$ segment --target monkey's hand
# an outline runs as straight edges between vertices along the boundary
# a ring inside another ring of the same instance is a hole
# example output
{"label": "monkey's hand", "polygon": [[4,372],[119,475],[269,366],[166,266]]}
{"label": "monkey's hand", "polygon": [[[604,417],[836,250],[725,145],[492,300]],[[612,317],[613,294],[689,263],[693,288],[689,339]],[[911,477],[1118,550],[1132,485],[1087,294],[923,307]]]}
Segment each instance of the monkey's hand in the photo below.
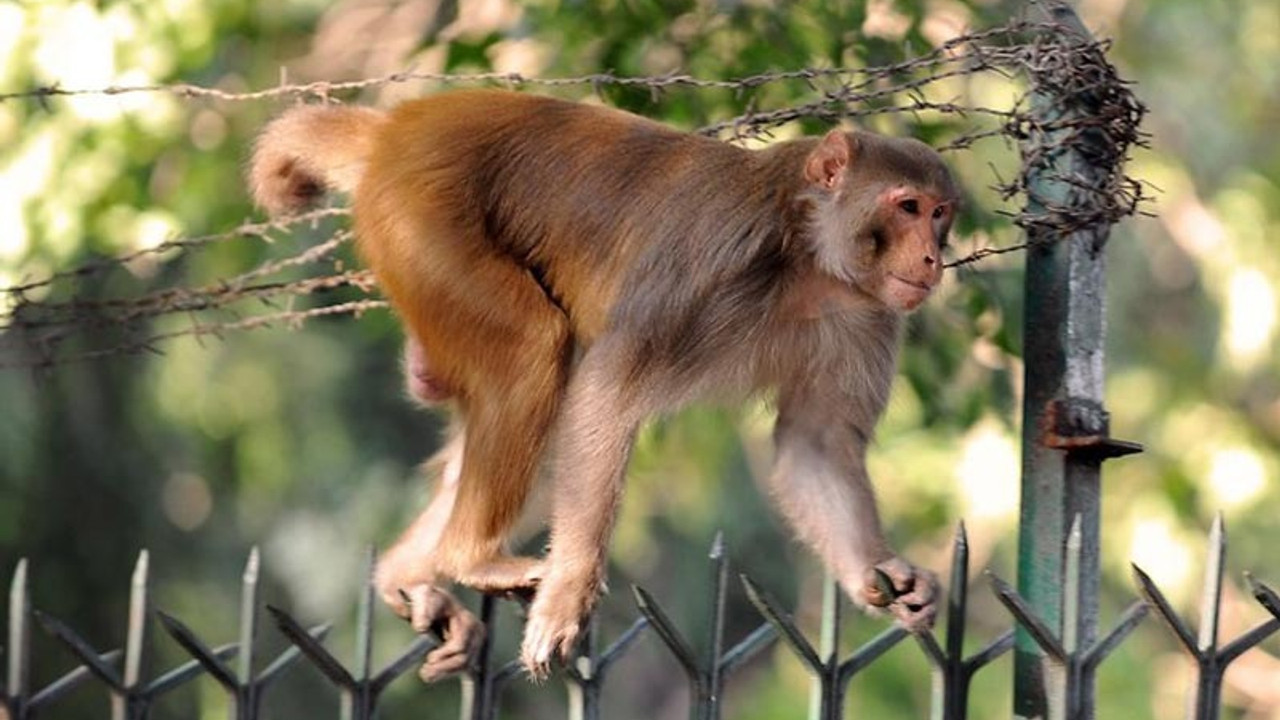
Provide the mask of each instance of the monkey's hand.
{"label": "monkey's hand", "polygon": [[590,579],[576,578],[554,570],[542,581],[530,608],[525,626],[521,652],[521,660],[527,671],[536,680],[544,680],[549,673],[551,661],[558,656],[562,660],[570,657],[581,634],[584,620],[594,604],[599,591],[599,583]]}
{"label": "monkey's hand", "polygon": [[888,609],[909,632],[921,632],[932,627],[937,611],[938,582],[935,575],[930,571],[915,567],[899,557],[893,557],[870,568],[864,574],[860,598],[868,606]]}
{"label": "monkey's hand", "polygon": [[420,583],[396,591],[393,599],[382,595],[396,613],[409,621],[415,632],[422,634],[433,632],[442,640],[441,644],[427,654],[418,675],[421,679],[429,683],[466,670],[478,655],[485,636],[485,627],[476,617],[447,592],[427,583]]}

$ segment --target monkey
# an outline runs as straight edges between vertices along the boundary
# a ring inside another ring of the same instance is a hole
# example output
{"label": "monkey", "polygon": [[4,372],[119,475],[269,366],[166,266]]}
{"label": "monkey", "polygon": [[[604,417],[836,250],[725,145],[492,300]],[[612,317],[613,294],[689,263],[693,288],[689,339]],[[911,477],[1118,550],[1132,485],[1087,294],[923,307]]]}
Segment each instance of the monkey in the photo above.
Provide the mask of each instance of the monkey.
{"label": "monkey", "polygon": [[[642,422],[695,401],[768,393],[776,405],[775,462],[765,484],[781,515],[859,606],[885,608],[910,631],[927,630],[936,615],[937,579],[896,554],[885,538],[866,464],[866,450],[889,398],[904,317],[921,305],[943,278],[942,256],[961,195],[941,155],[917,140],[842,129],[750,149],[689,133],[617,109],[510,91],[474,89],[438,93],[384,111],[339,105],[294,107],[266,126],[255,145],[247,178],[256,203],[274,216],[300,211],[333,190],[351,194],[358,249],[407,330],[406,370],[411,394],[427,403],[453,405],[458,427],[441,456],[445,471],[435,499],[379,562],[376,582],[383,598],[418,631],[446,625],[447,642],[428,657],[421,674],[427,679],[464,668],[482,632],[441,586],[449,580],[487,592],[533,591],[520,654],[532,675],[544,677],[554,658],[569,656],[604,585],[607,550],[634,438]],[[537,475],[549,475],[551,506],[549,545],[543,558],[512,556],[506,542]]]}

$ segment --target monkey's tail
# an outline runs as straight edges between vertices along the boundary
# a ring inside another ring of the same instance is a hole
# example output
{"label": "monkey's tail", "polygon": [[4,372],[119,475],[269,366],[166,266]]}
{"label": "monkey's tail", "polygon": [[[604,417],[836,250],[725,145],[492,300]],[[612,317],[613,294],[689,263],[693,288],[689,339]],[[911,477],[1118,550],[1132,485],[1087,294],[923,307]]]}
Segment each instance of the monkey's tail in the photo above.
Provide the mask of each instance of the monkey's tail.
{"label": "monkey's tail", "polygon": [[308,105],[292,108],[266,126],[256,142],[248,172],[250,189],[255,202],[273,216],[294,213],[307,208],[331,190],[350,193],[358,184],[379,129],[387,119],[384,112],[362,107]]}

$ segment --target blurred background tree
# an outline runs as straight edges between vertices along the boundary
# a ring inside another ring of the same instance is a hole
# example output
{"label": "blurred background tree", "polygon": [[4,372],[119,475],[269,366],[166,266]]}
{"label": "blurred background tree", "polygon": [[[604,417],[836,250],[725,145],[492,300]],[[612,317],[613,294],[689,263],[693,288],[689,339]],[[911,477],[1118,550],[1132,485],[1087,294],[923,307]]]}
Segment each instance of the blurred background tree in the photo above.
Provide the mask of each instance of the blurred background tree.
{"label": "blurred background tree", "polygon": [[[69,621],[100,648],[121,644],[129,568],[140,547],[152,548],[158,605],[192,621],[206,638],[233,637],[239,569],[253,544],[263,546],[269,600],[308,620],[340,620],[332,646],[349,648],[351,611],[367,544],[385,544],[419,506],[425,485],[414,466],[434,448],[442,420],[412,408],[400,394],[398,326],[386,313],[310,322],[302,331],[262,330],[34,373],[0,370],[0,573],[30,557],[35,605]],[[1078,7],[1090,28],[1115,40],[1114,57],[1150,108],[1151,149],[1138,153],[1131,171],[1157,188],[1152,217],[1125,222],[1111,239],[1108,398],[1115,436],[1145,443],[1147,454],[1108,466],[1104,488],[1105,614],[1134,596],[1126,563],[1139,562],[1185,608],[1194,601],[1208,520],[1221,509],[1231,531],[1230,574],[1249,568],[1265,580],[1280,581],[1275,520],[1280,501],[1280,367],[1275,360],[1280,261],[1269,245],[1280,229],[1280,34],[1280,7],[1270,0],[1083,0]],[[856,67],[890,62],[1015,16],[1022,4],[995,0],[820,2],[405,0],[159,2],[0,1],[0,91],[188,82],[237,92],[292,81],[365,79],[404,69],[447,72],[496,70],[551,77],[608,70],[624,76],[680,71],[713,79],[804,67]],[[160,92],[0,101],[0,288],[175,237],[226,231],[252,216],[239,174],[255,129],[283,106],[279,101],[214,103]],[[967,519],[976,565],[1012,578],[1018,472],[1020,256],[1012,254],[954,273],[939,297],[913,319],[903,373],[871,460],[894,535],[907,554],[941,570],[956,521]],[[768,462],[769,410],[755,403],[740,412],[698,408],[649,427],[640,440],[613,555],[613,588],[602,615],[607,637],[635,616],[625,586],[639,581],[663,601],[691,638],[705,637],[706,552],[717,529],[724,530],[732,558],[813,624],[820,576],[749,487]],[[1165,718],[1178,713],[1191,675],[1170,640],[1151,622],[1101,670],[1102,716]],[[77,290],[87,296],[119,294],[162,282],[207,282],[249,268],[275,251],[262,243],[222,243],[215,248],[88,279]],[[685,692],[674,663],[654,640],[643,640],[605,697],[612,717],[683,717]],[[850,705],[870,717],[924,717],[929,679],[917,648],[904,644],[855,680]],[[808,692],[803,671],[785,649],[776,649],[728,689],[732,718],[798,717]],[[732,116],[742,101],[728,92],[677,90],[663,94],[605,86],[606,101],[689,129]],[[1229,717],[1280,718],[1280,666],[1274,641],[1228,673]],[[959,244],[1018,239],[996,214],[987,156],[979,152],[951,154],[974,199]],[[456,685],[426,691],[406,677],[391,689],[385,717],[451,716]],[[301,668],[268,701],[285,718],[333,711],[332,693]],[[162,701],[160,717],[221,716],[221,692],[206,680]],[[1008,716],[1008,660],[979,676],[972,703],[974,717]],[[503,706],[519,717],[559,717],[559,692],[516,685]],[[974,594],[974,637],[991,637],[1010,623],[982,589]],[[1258,621],[1263,611],[1232,590],[1227,599],[1225,635]],[[378,86],[354,101],[384,105],[434,89],[414,82]],[[72,664],[49,639],[36,637],[39,680]],[[101,717],[102,690],[85,689],[57,717]],[[408,641],[408,629],[382,612],[377,641],[387,655]],[[759,621],[736,592],[728,636],[736,639]],[[930,127],[898,116],[873,122],[878,129],[929,135]],[[883,628],[882,621],[856,619],[847,631],[846,648]],[[806,89],[770,85],[761,103],[796,101]],[[506,615],[499,653],[511,653],[518,625]],[[164,667],[182,657],[166,638],[154,641]],[[591,87],[561,92],[588,98]]]}

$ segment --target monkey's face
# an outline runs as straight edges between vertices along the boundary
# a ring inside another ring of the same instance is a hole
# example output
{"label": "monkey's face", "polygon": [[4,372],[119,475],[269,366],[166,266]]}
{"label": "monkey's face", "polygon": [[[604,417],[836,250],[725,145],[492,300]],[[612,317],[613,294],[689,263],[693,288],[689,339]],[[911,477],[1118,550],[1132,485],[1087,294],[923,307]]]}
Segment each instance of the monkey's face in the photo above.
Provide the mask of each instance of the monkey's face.
{"label": "monkey's face", "polygon": [[818,265],[828,273],[855,287],[896,312],[905,313],[916,309],[940,282],[943,270],[941,251],[945,247],[954,211],[954,201],[940,193],[907,185],[895,185],[887,187],[860,188],[818,210],[816,240]]}
{"label": "monkey's face", "polygon": [[863,286],[890,308],[900,312],[908,312],[915,309],[926,299],[942,278],[943,268],[941,253],[946,244],[954,212],[954,202],[936,193],[908,186],[896,186],[881,191],[876,195],[874,218],[869,236],[861,239],[859,244],[870,245],[870,258],[863,257],[864,270],[862,274],[869,286]]}

